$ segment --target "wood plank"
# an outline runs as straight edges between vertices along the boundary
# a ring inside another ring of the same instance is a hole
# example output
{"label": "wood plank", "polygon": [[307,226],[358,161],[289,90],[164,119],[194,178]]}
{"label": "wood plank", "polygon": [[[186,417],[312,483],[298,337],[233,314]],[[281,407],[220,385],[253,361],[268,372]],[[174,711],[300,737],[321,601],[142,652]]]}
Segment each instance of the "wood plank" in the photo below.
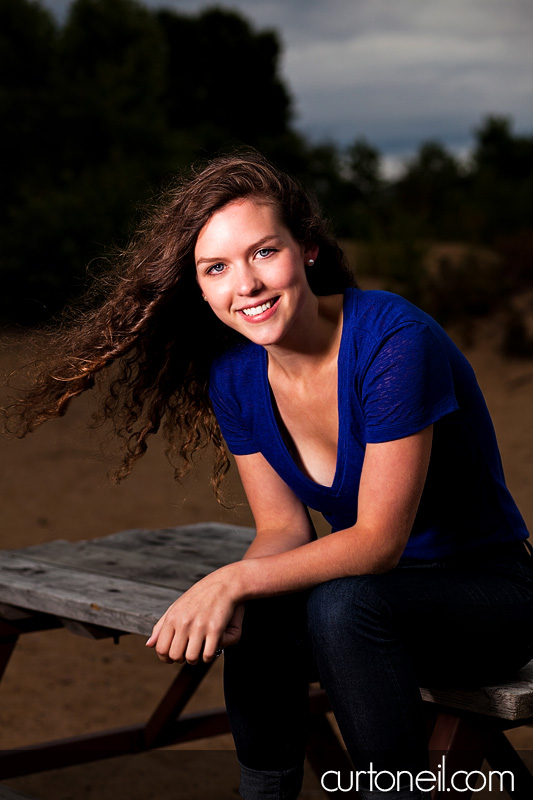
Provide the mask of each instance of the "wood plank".
{"label": "wood plank", "polygon": [[88,542],[72,542],[58,541],[22,549],[0,552],[0,602],[83,622],[132,633],[149,634],[154,623],[173,601],[204,575],[230,561],[240,558],[255,534],[253,529],[214,523],[207,523],[152,531],[141,529],[125,531]]}
{"label": "wood plank", "polygon": [[205,539],[210,542],[219,538],[237,542],[250,542],[255,534],[255,529],[252,527],[226,523],[222,523],[211,521],[205,521],[203,522],[172,526],[166,528],[150,529],[128,529],[112,533],[102,538],[108,540],[114,539],[118,540],[124,536],[129,537],[130,533],[137,530],[162,535],[162,539],[165,540],[168,534],[172,536],[177,534],[183,538],[191,538],[197,541]]}
{"label": "wood plank", "polygon": [[240,559],[255,536],[255,529],[242,526],[236,526],[219,523],[198,523],[198,524],[151,530],[147,529],[131,529],[112,534],[97,540],[101,545],[121,549],[131,549],[138,553],[151,555],[156,553],[165,558],[199,558],[206,563],[227,563]]}
{"label": "wood plank", "polygon": [[518,672],[516,678],[501,684],[470,690],[464,690],[449,688],[429,689],[424,687],[420,690],[424,700],[452,708],[514,721],[525,720],[533,717],[533,661],[532,661]]}
{"label": "wood plank", "polygon": [[171,589],[64,568],[37,562],[10,552],[0,552],[0,602],[114,629],[119,631],[149,635],[154,624],[170,605],[190,585]]}
{"label": "wood plank", "polygon": [[156,555],[148,550],[143,554],[131,549],[113,548],[102,546],[100,539],[91,541],[71,542],[59,540],[13,552],[39,563],[72,568],[76,570],[154,585],[183,590],[213,571],[227,563],[225,556],[212,557],[209,564],[202,561],[192,553],[185,558],[177,557],[170,559]]}
{"label": "wood plank", "polygon": [[[173,565],[190,564],[191,583],[223,565],[241,559],[255,534],[254,529],[213,523],[202,524],[164,529],[132,529],[96,539],[77,542],[60,540],[10,551],[51,563],[79,566],[91,570],[101,570],[106,574],[113,574],[115,563],[119,567],[116,576],[130,578],[128,569],[135,570],[135,578],[151,583],[159,583],[156,572],[159,568],[162,585],[173,585]],[[112,557],[108,551],[96,549],[105,547],[115,552]],[[120,561],[116,561],[116,550],[121,552]],[[153,571],[148,568],[147,560],[155,566]],[[179,571],[180,580],[185,575],[185,571]],[[79,556],[79,563],[74,562]]]}

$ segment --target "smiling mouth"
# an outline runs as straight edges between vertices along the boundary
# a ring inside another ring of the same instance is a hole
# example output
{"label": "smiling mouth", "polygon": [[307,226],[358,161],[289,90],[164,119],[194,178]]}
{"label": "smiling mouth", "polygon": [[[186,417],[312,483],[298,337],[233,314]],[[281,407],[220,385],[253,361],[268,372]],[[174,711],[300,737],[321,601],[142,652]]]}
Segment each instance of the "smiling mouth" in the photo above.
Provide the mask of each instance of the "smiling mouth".
{"label": "smiling mouth", "polygon": [[272,307],[279,299],[279,297],[275,297],[258,306],[250,307],[241,310],[243,314],[247,316],[252,317],[256,316],[266,311]]}

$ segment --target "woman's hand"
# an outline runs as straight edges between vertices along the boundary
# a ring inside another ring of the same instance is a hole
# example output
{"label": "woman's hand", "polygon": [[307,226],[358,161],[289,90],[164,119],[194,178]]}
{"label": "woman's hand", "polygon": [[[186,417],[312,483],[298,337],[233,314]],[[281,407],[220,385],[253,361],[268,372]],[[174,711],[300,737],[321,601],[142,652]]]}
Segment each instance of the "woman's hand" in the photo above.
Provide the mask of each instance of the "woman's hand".
{"label": "woman's hand", "polygon": [[202,579],[175,601],[156,624],[145,646],[155,648],[158,658],[165,663],[184,662],[195,664],[202,658],[204,662],[211,662],[219,650],[238,642],[240,638],[245,605],[241,603],[235,589],[235,581],[232,577],[232,568],[238,565],[229,565],[214,572]]}

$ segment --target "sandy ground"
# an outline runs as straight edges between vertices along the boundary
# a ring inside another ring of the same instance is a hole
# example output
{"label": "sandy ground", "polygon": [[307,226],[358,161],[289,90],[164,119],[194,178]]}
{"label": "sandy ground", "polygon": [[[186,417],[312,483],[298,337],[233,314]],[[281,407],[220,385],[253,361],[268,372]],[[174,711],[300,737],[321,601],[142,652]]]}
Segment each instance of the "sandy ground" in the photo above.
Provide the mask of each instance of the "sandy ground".
{"label": "sandy ground", "polygon": [[[14,548],[60,538],[75,540],[97,537],[131,527],[154,528],[205,520],[236,521],[242,524],[253,524],[248,509],[227,511],[216,504],[207,485],[208,464],[201,465],[197,476],[183,486],[175,485],[160,445],[156,443],[127,480],[117,487],[107,480],[109,462],[97,434],[87,433],[88,403],[81,398],[64,419],[50,423],[25,440],[1,440],[0,525],[2,548]],[[148,715],[174,675],[176,667],[159,664],[152,651],[145,650],[141,637],[123,637],[118,647],[108,640],[92,641],[61,630],[23,636],[2,680],[0,745],[5,748],[138,721]],[[105,800],[120,797],[200,800],[237,798],[238,775],[230,736],[194,744],[194,751],[183,748],[118,759],[7,781],[14,789],[48,800]],[[533,494],[531,486],[533,451],[533,361],[504,360],[494,352],[490,336],[482,331],[476,347],[467,352],[484,391],[495,422],[508,481],[529,526],[533,527]],[[191,707],[222,705],[221,664],[216,664]],[[28,357],[24,343],[9,335],[0,339],[0,370],[6,370]],[[533,730],[525,728],[511,735],[522,750],[533,750]],[[316,779],[308,769],[302,798],[322,797]],[[232,484],[236,499],[242,498],[238,485]]]}

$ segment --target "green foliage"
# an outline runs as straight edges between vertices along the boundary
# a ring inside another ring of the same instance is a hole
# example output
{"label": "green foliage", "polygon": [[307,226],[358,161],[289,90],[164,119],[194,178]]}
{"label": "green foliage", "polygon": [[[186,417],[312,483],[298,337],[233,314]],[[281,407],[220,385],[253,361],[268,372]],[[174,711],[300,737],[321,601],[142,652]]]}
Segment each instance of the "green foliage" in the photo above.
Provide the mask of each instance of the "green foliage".
{"label": "green foliage", "polygon": [[470,201],[477,213],[471,234],[479,239],[492,242],[502,236],[513,234],[522,229],[532,229],[533,187],[533,136],[517,136],[512,133],[511,121],[504,117],[489,116],[476,131],[476,141],[471,168]]}
{"label": "green foliage", "polygon": [[379,239],[386,224],[385,210],[388,197],[386,185],[381,173],[381,160],[379,151],[364,139],[358,139],[347,149],[347,171],[352,193],[351,211],[352,217],[352,227],[358,237],[367,240]]}
{"label": "green foliage", "polygon": [[464,179],[463,172],[456,158],[446,151],[441,142],[429,141],[422,144],[416,156],[408,163],[407,167],[395,186],[395,200],[398,206],[417,223],[419,234],[423,236],[434,236],[437,227],[441,237],[457,236],[457,211],[461,204],[461,197],[464,187]]}
{"label": "green foliage", "polygon": [[355,144],[348,153],[361,166],[362,179],[352,171],[350,176],[359,197],[352,205],[352,235],[364,240],[364,247],[358,263],[360,271],[380,280],[384,287],[400,293],[424,308],[442,323],[460,322],[466,339],[471,338],[474,319],[497,312],[502,325],[503,349],[508,354],[525,355],[533,352],[533,337],[526,324],[531,312],[514,306],[512,299],[533,287],[533,136],[515,136],[508,118],[488,117],[476,131],[473,155],[468,163],[461,163],[438,142],[424,142],[396,181],[388,183],[380,179],[379,162],[374,154]]}
{"label": "green foliage", "polygon": [[255,33],[246,20],[236,13],[215,8],[204,11],[195,18],[166,11],[158,11],[157,17],[166,42],[167,60],[164,101],[170,127],[175,130],[188,128],[196,132],[204,148],[210,150],[219,148],[223,142],[236,139],[256,146],[286,132],[290,115],[290,102],[288,93],[276,71],[281,49],[276,35],[269,31]]}
{"label": "green foliage", "polygon": [[0,267],[4,290],[0,298],[0,316],[25,322],[43,319],[59,310],[70,297],[78,294],[85,279],[86,265],[113,244],[126,238],[135,207],[144,201],[167,176],[200,156],[210,155],[236,142],[255,145],[273,157],[283,151],[287,163],[298,159],[302,141],[289,128],[290,98],[278,73],[280,46],[273,31],[255,32],[239,14],[214,9],[192,17],[166,11],[152,12],[135,0],[75,0],[65,23],[59,30],[48,12],[32,0],[4,0],[0,6],[0,126],[4,140],[0,202]]}
{"label": "green foliage", "polygon": [[[0,125],[3,140],[0,189],[0,267],[3,289],[0,299],[0,317],[29,322],[47,318],[81,290],[88,264],[114,243],[126,239],[134,212],[167,176],[196,160],[240,143],[255,146],[310,187],[333,220],[336,234],[360,242],[358,268],[426,307],[441,319],[490,312],[497,301],[533,284],[533,136],[515,135],[509,118],[490,116],[478,125],[471,161],[463,164],[438,141],[423,142],[396,181],[385,180],[379,150],[362,138],[342,150],[330,142],[310,144],[291,128],[291,97],[279,73],[280,45],[275,31],[256,31],[239,13],[213,8],[192,16],[168,10],[151,11],[136,0],[75,0],[61,28],[36,0],[2,0],[0,7]],[[466,242],[468,255],[427,269],[432,242]],[[489,267],[479,256],[479,245],[489,245],[496,253],[498,267]],[[517,342],[521,334],[514,332],[509,340]]]}
{"label": "green foliage", "polygon": [[5,220],[6,206],[18,193],[21,179],[37,171],[41,172],[46,169],[38,143],[49,136],[50,119],[53,113],[49,87],[56,68],[57,32],[52,18],[36,2],[21,2],[17,0],[4,0],[0,7],[0,128],[2,132],[2,147],[0,151],[2,178],[0,182],[0,220]]}
{"label": "green foliage", "polygon": [[165,115],[161,100],[165,73],[164,40],[157,22],[149,12],[132,0],[76,0],[61,34],[59,52],[61,71],[58,81],[60,94],[61,130],[66,147],[62,150],[63,164],[77,170],[89,163],[101,163],[120,156],[144,162],[148,174],[157,172],[167,152]]}
{"label": "green foliage", "polygon": [[300,179],[305,186],[318,197],[323,207],[331,218],[337,235],[353,236],[353,224],[351,203],[352,199],[352,190],[350,184],[342,177],[342,166],[339,152],[334,144],[326,142],[321,144],[308,146],[304,152],[304,160],[298,172]]}

